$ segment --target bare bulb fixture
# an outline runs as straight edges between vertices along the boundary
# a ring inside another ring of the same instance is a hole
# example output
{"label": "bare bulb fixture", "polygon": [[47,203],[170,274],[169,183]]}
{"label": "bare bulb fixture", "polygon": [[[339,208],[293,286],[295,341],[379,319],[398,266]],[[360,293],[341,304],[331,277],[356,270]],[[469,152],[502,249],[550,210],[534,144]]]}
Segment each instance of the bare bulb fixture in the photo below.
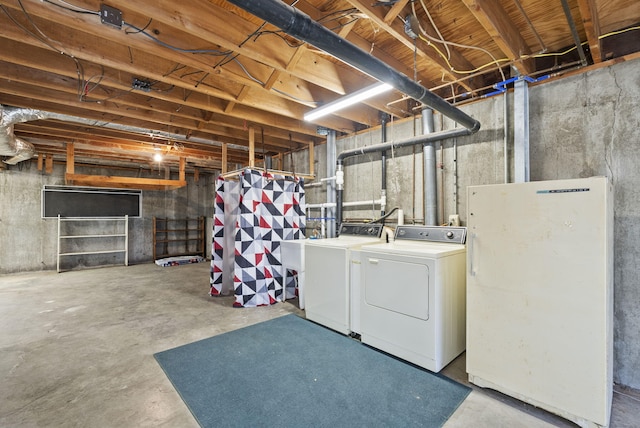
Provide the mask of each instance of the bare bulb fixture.
{"label": "bare bulb fixture", "polygon": [[161,154],[159,153],[155,153],[153,157],[154,161],[157,162],[161,162],[163,158]]}

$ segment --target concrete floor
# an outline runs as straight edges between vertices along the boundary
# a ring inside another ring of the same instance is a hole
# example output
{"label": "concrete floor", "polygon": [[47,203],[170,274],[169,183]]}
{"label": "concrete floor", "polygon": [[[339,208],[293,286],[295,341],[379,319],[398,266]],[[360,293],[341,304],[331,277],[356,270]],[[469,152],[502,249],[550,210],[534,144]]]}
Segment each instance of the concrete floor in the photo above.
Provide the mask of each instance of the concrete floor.
{"label": "concrete floor", "polygon": [[[208,263],[162,268],[152,264],[55,273],[41,272],[0,276],[0,427],[198,427],[197,423],[153,357],[154,353],[290,313],[303,313],[295,305],[295,300],[283,304],[251,309],[232,308],[233,297],[212,298],[208,296]],[[560,418],[495,392],[472,387],[473,391],[447,423],[445,427],[570,427],[574,425]],[[640,422],[640,393],[616,387],[611,427],[638,427]],[[464,354],[442,371],[446,375],[466,384]],[[217,366],[202,370],[224,370],[224,361]],[[214,407],[216,397],[210,397]]]}

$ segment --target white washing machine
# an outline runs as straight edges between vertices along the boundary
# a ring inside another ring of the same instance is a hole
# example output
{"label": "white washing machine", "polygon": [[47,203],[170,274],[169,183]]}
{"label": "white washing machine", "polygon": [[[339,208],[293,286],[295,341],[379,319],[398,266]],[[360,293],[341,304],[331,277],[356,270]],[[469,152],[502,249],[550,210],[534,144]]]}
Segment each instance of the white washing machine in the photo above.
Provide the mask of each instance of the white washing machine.
{"label": "white washing machine", "polygon": [[344,334],[358,333],[360,320],[359,312],[360,306],[358,297],[352,299],[352,295],[358,296],[360,286],[360,266],[357,250],[365,245],[381,243],[383,226],[379,224],[346,223],[341,225],[339,237],[326,239],[312,240],[307,240],[305,247],[305,308],[306,318]]}
{"label": "white washing machine", "polygon": [[466,227],[412,226],[399,226],[396,230],[394,243],[369,245],[361,249],[362,271],[361,316],[361,341],[366,344],[434,372],[438,372],[465,350],[466,290]]}

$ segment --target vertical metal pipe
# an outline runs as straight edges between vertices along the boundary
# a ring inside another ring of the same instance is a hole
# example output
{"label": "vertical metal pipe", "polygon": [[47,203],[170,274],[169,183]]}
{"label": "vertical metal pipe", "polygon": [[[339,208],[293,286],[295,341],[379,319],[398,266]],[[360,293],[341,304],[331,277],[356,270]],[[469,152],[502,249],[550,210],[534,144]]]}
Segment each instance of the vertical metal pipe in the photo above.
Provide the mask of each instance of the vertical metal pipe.
{"label": "vertical metal pipe", "polygon": [[[437,200],[436,165],[435,142],[431,142],[423,144],[424,180],[424,199],[425,225],[437,225]],[[434,132],[433,110],[425,107],[422,111],[422,131],[425,135]]]}
{"label": "vertical metal pipe", "polygon": [[529,160],[529,113],[528,82],[524,79],[518,79],[514,85],[514,182],[518,183],[530,181]]}
{"label": "vertical metal pipe", "polygon": [[[387,158],[386,155],[386,151],[383,150],[381,153],[381,199],[386,202],[386,195],[387,171],[386,162]],[[381,113],[381,143],[387,142],[387,129],[388,115],[385,113]],[[384,202],[381,206],[381,211],[380,215],[383,216],[385,215],[385,206]]]}
{"label": "vertical metal pipe", "polygon": [[[340,184],[339,195],[337,191],[336,180],[328,180],[326,190],[327,194],[326,199],[327,203],[336,203],[336,208],[327,208],[326,217],[335,217],[335,221],[327,221],[326,235],[329,239],[335,237],[337,228],[341,222],[342,210],[342,184]],[[327,137],[327,145],[326,149],[327,159],[326,172],[328,177],[332,177],[336,176],[336,130],[329,130]],[[338,198],[339,197],[340,201],[338,204]]]}
{"label": "vertical metal pipe", "polygon": [[504,168],[504,183],[509,183],[509,169],[508,154],[509,132],[509,119],[508,113],[509,109],[508,96],[508,90],[503,93],[503,114],[504,126],[503,124],[504,132],[503,148]]}

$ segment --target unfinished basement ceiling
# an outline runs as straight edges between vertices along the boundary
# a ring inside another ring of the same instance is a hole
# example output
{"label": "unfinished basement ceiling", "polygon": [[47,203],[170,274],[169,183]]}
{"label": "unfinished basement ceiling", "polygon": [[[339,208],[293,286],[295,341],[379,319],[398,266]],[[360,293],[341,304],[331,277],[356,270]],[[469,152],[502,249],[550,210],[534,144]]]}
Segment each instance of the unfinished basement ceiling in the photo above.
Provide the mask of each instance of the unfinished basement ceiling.
{"label": "unfinished basement ceiling", "polygon": [[[112,0],[107,3],[89,0],[0,0],[0,105],[31,108],[87,119],[79,122],[48,119],[15,124],[14,135],[35,145],[36,153],[64,162],[67,142],[74,142],[75,161],[105,165],[151,165],[151,155],[160,150],[176,169],[180,157],[186,158],[186,167],[214,173],[221,170],[224,151],[229,169],[248,164],[250,133],[254,137],[257,162],[266,154],[274,157],[324,142],[317,126],[348,133],[379,124],[381,111],[402,119],[417,112],[415,103],[396,90],[311,124],[302,120],[305,112],[375,82],[371,78],[310,45],[304,44],[226,1]],[[293,2],[295,8],[454,104],[476,99],[495,91],[493,85],[514,75],[514,70],[533,78],[578,70],[613,59],[622,60],[640,57],[640,3],[636,0],[418,0],[412,1],[304,0]],[[582,53],[575,44],[578,37]]]}

